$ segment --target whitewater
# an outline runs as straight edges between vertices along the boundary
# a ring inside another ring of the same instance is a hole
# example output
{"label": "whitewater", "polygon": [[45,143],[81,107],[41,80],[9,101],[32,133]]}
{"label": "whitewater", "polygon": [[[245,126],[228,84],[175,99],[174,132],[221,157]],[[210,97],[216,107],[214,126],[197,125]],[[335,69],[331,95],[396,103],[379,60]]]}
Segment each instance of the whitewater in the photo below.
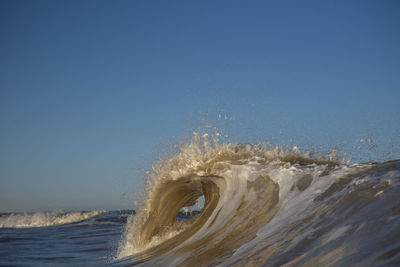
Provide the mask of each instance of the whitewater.
{"label": "whitewater", "polygon": [[[100,211],[54,214],[3,214],[0,218],[0,265],[55,265],[168,266],[399,266],[400,259],[400,160],[382,162],[350,163],[332,155],[314,157],[295,148],[272,147],[265,144],[220,144],[204,136],[196,135],[193,140],[179,147],[178,151],[171,156],[156,163],[148,173],[145,196],[134,212],[112,212]],[[52,243],[54,249],[39,250]],[[65,242],[57,247],[56,242]]]}

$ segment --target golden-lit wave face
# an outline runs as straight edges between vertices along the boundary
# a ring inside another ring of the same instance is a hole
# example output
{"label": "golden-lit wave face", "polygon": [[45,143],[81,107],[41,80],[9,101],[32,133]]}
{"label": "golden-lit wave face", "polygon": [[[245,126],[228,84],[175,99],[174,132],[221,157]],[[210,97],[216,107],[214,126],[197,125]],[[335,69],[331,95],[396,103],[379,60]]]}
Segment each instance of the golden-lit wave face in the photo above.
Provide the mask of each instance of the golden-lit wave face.
{"label": "golden-lit wave face", "polygon": [[[221,177],[197,177],[183,177],[175,180],[162,183],[155,192],[154,197],[148,205],[152,208],[146,213],[147,218],[141,226],[136,239],[140,246],[145,246],[152,241],[152,238],[166,236],[172,232],[177,232],[177,234],[139,253],[136,257],[143,258],[154,257],[177,247],[176,254],[194,251],[196,255],[183,263],[188,264],[205,264],[208,260],[222,255],[238,247],[254,237],[259,228],[269,221],[278,209],[279,193],[279,186],[268,177],[262,175],[253,181],[248,181],[239,201],[235,205],[230,215],[220,219],[220,214],[225,207],[219,203],[221,194],[228,194],[220,190],[226,190],[226,181]],[[193,205],[200,195],[204,195],[205,201],[203,210],[192,219],[185,221],[177,221],[176,216],[181,208]],[[184,243],[197,232],[198,236],[189,242]],[[246,194],[253,194],[251,199],[246,198]],[[241,193],[233,192],[234,196]],[[199,235],[200,230],[203,234]]]}
{"label": "golden-lit wave face", "polygon": [[[269,221],[278,210],[279,194],[279,185],[267,175],[261,172],[256,176],[246,177],[247,173],[241,176],[240,172],[248,172],[249,165],[275,161],[278,166],[286,162],[295,162],[301,164],[307,164],[315,162],[322,162],[328,165],[336,165],[335,161],[308,158],[289,151],[283,151],[276,148],[272,150],[261,146],[255,146],[234,144],[220,145],[210,142],[205,138],[195,136],[191,143],[183,146],[178,154],[167,160],[161,161],[154,166],[147,182],[147,197],[142,208],[135,217],[135,221],[127,227],[125,244],[120,250],[120,256],[135,254],[139,258],[148,258],[176,249],[175,253],[183,253],[190,250],[197,250],[197,262],[206,262],[207,258],[219,256],[239,246],[254,236],[259,228]],[[179,211],[184,207],[193,205],[200,196],[204,196],[205,202],[201,213],[189,220],[177,221],[176,217]],[[245,228],[246,236],[239,235]],[[228,235],[224,237],[226,231],[230,231]]]}
{"label": "golden-lit wave face", "polygon": [[[132,221],[127,224],[124,238],[119,249],[119,259],[130,256],[132,261],[146,265],[201,266],[213,263],[221,263],[240,266],[244,264],[251,266],[259,266],[274,260],[278,264],[280,254],[290,256],[293,264],[304,262],[308,264],[327,261],[320,247],[327,249],[327,255],[340,254],[342,258],[355,252],[356,243],[333,243],[338,238],[344,238],[348,232],[356,228],[353,224],[341,226],[331,222],[330,216],[353,216],[346,213],[350,209],[360,216],[367,216],[362,209],[393,188],[393,178],[375,180],[376,172],[392,170],[400,167],[395,164],[377,167],[372,164],[359,164],[351,165],[329,158],[311,158],[306,154],[258,145],[224,144],[212,143],[203,138],[196,137],[190,143],[183,146],[177,154],[169,159],[158,162],[149,174],[147,182],[147,194],[139,211]],[[177,221],[178,212],[186,207],[193,206],[200,197],[204,197],[204,205],[200,212],[193,217]],[[398,181],[400,176],[397,170],[395,176]],[[312,234],[314,239],[310,240],[307,236]]]}

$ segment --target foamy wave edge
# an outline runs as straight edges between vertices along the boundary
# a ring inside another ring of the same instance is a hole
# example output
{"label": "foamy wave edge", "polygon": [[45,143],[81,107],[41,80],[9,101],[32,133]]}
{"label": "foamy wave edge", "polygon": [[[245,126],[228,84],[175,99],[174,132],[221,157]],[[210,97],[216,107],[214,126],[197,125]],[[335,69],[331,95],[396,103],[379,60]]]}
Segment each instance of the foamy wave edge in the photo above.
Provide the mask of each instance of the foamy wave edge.
{"label": "foamy wave edge", "polygon": [[54,211],[56,212],[45,212],[23,213],[14,213],[2,214],[0,218],[0,228],[27,228],[40,227],[61,225],[71,223],[82,221],[94,216],[101,214],[106,212],[106,210],[96,210],[94,211],[70,212]]}

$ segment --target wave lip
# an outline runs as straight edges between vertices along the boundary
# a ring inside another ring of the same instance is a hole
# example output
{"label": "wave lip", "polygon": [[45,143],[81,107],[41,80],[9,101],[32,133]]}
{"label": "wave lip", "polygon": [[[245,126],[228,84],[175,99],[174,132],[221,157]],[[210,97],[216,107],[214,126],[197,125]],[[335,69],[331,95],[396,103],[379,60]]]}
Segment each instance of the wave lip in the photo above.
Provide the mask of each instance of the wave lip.
{"label": "wave lip", "polygon": [[44,212],[22,213],[6,213],[0,214],[0,228],[27,228],[40,227],[60,225],[82,221],[89,218],[106,212],[105,210],[97,210],[95,211],[69,212],[63,212],[59,211],[55,212]]}

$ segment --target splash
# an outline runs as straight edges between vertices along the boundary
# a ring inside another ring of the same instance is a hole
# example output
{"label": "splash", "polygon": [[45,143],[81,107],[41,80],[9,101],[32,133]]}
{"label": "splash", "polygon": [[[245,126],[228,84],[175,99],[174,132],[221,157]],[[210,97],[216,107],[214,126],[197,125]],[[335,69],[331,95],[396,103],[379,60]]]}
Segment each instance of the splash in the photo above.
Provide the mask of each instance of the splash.
{"label": "splash", "polygon": [[[257,215],[252,215],[254,220],[263,223],[273,216],[277,209],[279,186],[269,176],[258,170],[260,166],[271,164],[271,166],[280,166],[287,163],[303,165],[316,164],[331,167],[337,165],[338,161],[334,160],[331,155],[325,158],[311,158],[308,152],[302,155],[297,147],[290,150],[277,147],[270,148],[265,143],[256,145],[244,144],[226,144],[220,145],[216,139],[207,134],[200,135],[194,132],[194,139],[189,143],[181,146],[179,153],[170,159],[162,160],[154,165],[147,181],[147,197],[134,221],[127,226],[124,243],[120,248],[119,257],[140,253],[148,249],[157,247],[158,253],[164,252],[188,239],[197,240],[223,229],[217,229],[220,224],[225,228],[238,224],[239,218],[248,218],[251,212],[257,211]],[[179,210],[187,206],[192,206],[200,196],[204,196],[205,202],[201,215],[193,220],[184,223],[175,221],[176,216]],[[238,233],[247,225],[242,223],[233,233]],[[253,235],[259,227],[254,226]],[[169,240],[165,246],[165,240]]]}
{"label": "splash", "polygon": [[[287,150],[280,147],[271,147],[264,143],[255,145],[247,144],[220,143],[208,135],[195,134],[192,141],[181,146],[176,154],[155,164],[148,174],[147,193],[137,214],[126,226],[125,234],[118,251],[118,259],[140,265],[187,266],[215,264],[240,266],[279,265],[285,264],[334,265],[389,263],[397,262],[400,256],[394,257],[391,249],[398,251],[400,244],[381,224],[400,235],[400,222],[392,218],[400,218],[400,212],[397,197],[400,192],[400,160],[381,163],[350,164],[337,156],[335,151],[325,156],[313,157],[308,153],[301,153],[297,146]],[[201,212],[192,218],[185,220],[176,220],[179,211],[195,204],[200,197],[205,198]],[[374,231],[374,240],[370,238],[370,231]],[[386,245],[378,246],[376,240]],[[364,253],[369,253],[370,257],[366,258]]]}

